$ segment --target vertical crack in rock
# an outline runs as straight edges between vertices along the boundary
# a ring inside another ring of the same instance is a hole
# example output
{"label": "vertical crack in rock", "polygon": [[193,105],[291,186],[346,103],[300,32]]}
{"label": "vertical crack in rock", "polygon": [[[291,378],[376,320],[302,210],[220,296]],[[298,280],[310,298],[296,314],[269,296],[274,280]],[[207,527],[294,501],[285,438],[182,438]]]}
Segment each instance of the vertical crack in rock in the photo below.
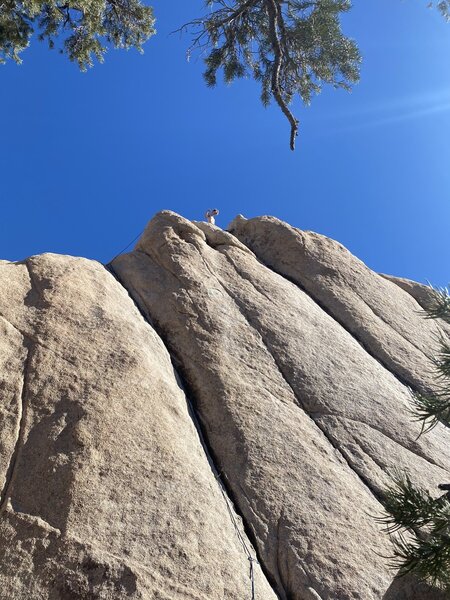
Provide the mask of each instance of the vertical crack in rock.
{"label": "vertical crack in rock", "polygon": [[[340,420],[352,422],[358,424],[363,425],[377,432],[389,440],[393,442],[408,452],[423,459],[425,461],[430,465],[434,466],[441,469],[443,467],[439,463],[429,456],[420,448],[415,448],[414,450],[402,441],[397,439],[388,432],[373,424],[357,418],[346,416],[330,411],[319,411],[310,413],[310,416],[315,420],[322,417],[334,417]],[[380,468],[384,468],[380,464]],[[370,457],[374,460],[373,456]]]}
{"label": "vertical crack in rock", "polygon": [[[0,496],[0,515],[4,512],[11,497],[13,489],[19,461],[23,446],[27,418],[28,406],[28,384],[31,362],[34,350],[35,344],[31,339],[29,335],[18,330],[23,337],[25,346],[27,353],[24,361],[22,385],[20,397],[19,410],[19,422],[17,436],[15,445],[8,468],[4,486]],[[38,290],[38,286],[35,277],[28,259],[23,262],[27,270],[30,283],[30,287],[25,302],[37,306],[44,303]]]}
{"label": "vertical crack in rock", "polygon": [[[239,252],[233,242],[217,244],[215,227],[208,233],[174,214],[163,214],[154,220],[134,252],[113,264],[125,286],[145,313],[150,311],[158,332],[168,347],[174,363],[190,388],[196,413],[212,447],[213,462],[226,472],[228,492],[246,521],[266,566],[283,599],[298,597],[308,600],[322,596],[344,597],[342,584],[348,575],[353,588],[366,597],[380,598],[390,577],[379,560],[372,561],[370,550],[386,546],[367,519],[364,504],[377,513],[382,495],[380,467],[390,464],[391,453],[382,453],[383,461],[371,465],[357,448],[367,429],[341,427],[333,420],[322,419],[322,412],[331,407],[367,420],[378,407],[375,423],[406,443],[412,438],[398,429],[395,417],[397,403],[404,410],[408,395],[390,372],[338,321],[298,285],[272,270],[246,250]],[[277,468],[291,476],[284,489],[271,479]],[[357,517],[368,535],[355,534],[356,545],[348,542]],[[328,558],[329,547],[344,550],[340,562]],[[358,504],[351,512],[341,499],[358,498]],[[368,578],[362,578],[352,565],[362,565],[362,555]],[[395,394],[395,402],[385,407],[384,392]],[[381,379],[380,386],[367,379],[367,373]],[[379,437],[375,436],[371,448],[376,453]],[[286,507],[286,521],[278,519]],[[358,404],[359,387],[365,396]],[[319,454],[324,467],[316,465]],[[338,535],[328,540],[330,530]],[[272,419],[280,420],[279,430]]]}
{"label": "vertical crack in rock", "polygon": [[278,520],[276,528],[276,566],[281,584],[283,586],[283,590],[287,600],[291,600],[292,596],[286,592],[286,589],[289,585],[289,577],[287,577],[287,587],[285,584],[284,579],[285,579],[282,575],[281,557],[280,538],[280,531],[281,523],[283,516],[282,513]]}
{"label": "vertical crack in rock", "polygon": [[[378,498],[375,491],[369,486],[367,481],[363,480],[339,449],[333,443],[327,434],[303,407],[301,401],[295,393],[280,366],[277,362],[268,346],[267,340],[263,339],[259,330],[248,318],[244,300],[237,299],[233,293],[226,287],[208,263],[200,250],[193,244],[203,264],[203,270],[211,276],[230,299],[232,303],[240,313],[261,342],[261,346],[273,361],[275,369],[279,372],[280,380],[284,380],[287,389],[292,396],[292,406],[296,408],[310,420],[314,428],[324,440],[323,447],[332,448],[328,455],[337,464],[342,465],[344,474],[347,469],[349,476],[357,483],[361,495],[368,495],[378,504]],[[275,589],[279,590],[279,595],[285,600],[293,599],[293,593],[297,593],[284,568],[282,573],[283,564],[278,531],[278,550],[275,542],[275,548],[266,555],[265,549],[256,535],[251,534],[253,525],[250,517],[248,526],[244,516],[243,522],[247,525],[249,537],[264,557],[264,571],[269,581],[275,581]],[[294,579],[296,588],[299,583],[303,591],[305,600],[319,597],[316,591],[314,597],[312,592],[314,588],[308,575],[309,568],[305,562],[305,570],[299,564],[297,570],[305,574],[299,579],[298,574]],[[161,338],[165,340],[172,356],[176,356],[177,360],[182,366],[181,373],[189,373],[189,367],[186,363],[186,356],[177,350],[176,343],[170,344],[170,333],[161,332],[159,323],[156,328]],[[155,256],[140,248],[135,254],[142,259],[145,255],[154,266],[158,266],[163,271],[170,273],[179,283],[182,289],[187,282],[176,273],[168,265],[160,263]],[[229,496],[234,499],[240,514],[248,514],[248,511],[237,493],[232,493],[240,483],[233,480],[229,484]],[[120,269],[121,274],[125,276],[126,287],[132,296],[134,284],[126,276],[126,272]],[[144,299],[145,312],[149,310],[150,304]],[[320,579],[313,579],[319,584]],[[266,295],[267,300],[272,299]],[[223,252],[217,251],[222,256]],[[220,459],[217,464],[221,463]]]}
{"label": "vertical crack in rock", "polygon": [[249,562],[250,573],[254,566],[250,564],[253,559],[250,551],[242,539],[242,535],[239,529],[239,523],[236,522],[233,514],[233,510],[239,518],[246,536],[250,542],[258,563],[275,595],[282,600],[291,600],[284,588],[280,592],[276,583],[265,566],[264,561],[258,549],[258,545],[252,530],[240,509],[237,498],[233,491],[232,485],[228,482],[227,477],[218,467],[218,461],[211,445],[208,440],[206,431],[195,408],[195,403],[191,391],[191,387],[186,379],[182,374],[184,369],[182,363],[170,352],[167,342],[161,333],[157,330],[167,349],[173,365],[175,375],[184,394],[188,405],[188,411],[198,435],[202,447],[220,490],[229,515],[237,535]]}
{"label": "vertical crack in rock", "polygon": [[[290,276],[284,271],[267,262],[251,241],[248,243],[244,236],[238,236],[231,229],[228,233],[236,238],[254,253],[258,261],[268,269],[292,284],[297,287],[314,301],[318,306],[355,339],[364,350],[368,354],[395,377],[398,381],[407,387],[423,393],[429,393],[433,391],[430,385],[418,380],[404,367],[393,359],[391,364],[384,358],[371,347],[370,340],[364,340],[362,336],[349,325],[344,319],[339,317],[333,309],[328,307],[311,288],[311,286],[307,286],[297,277]],[[423,355],[427,361],[432,362],[432,357],[395,327],[390,323],[386,319],[381,313],[370,305],[361,295],[356,289],[351,290],[373,315],[402,339],[404,343]]]}
{"label": "vertical crack in rock", "polygon": [[386,370],[390,373],[403,385],[418,392],[419,386],[414,386],[404,378],[375,354],[369,346],[352,332],[346,324],[340,319],[310,291],[305,288],[302,284],[294,280],[290,277],[278,271],[266,263],[258,256],[258,260],[269,270],[281,277],[302,291],[306,295],[322,310],[348,333],[364,350],[369,356],[375,360]]}
{"label": "vertical crack in rock", "polygon": [[[427,354],[418,344],[411,340],[402,332],[395,329],[392,325],[381,312],[382,311],[377,310],[367,302],[367,300],[356,290],[354,290],[354,293],[373,315],[381,321],[389,328],[402,338],[406,344],[411,346],[421,354],[428,360],[432,361],[434,357],[430,354]],[[356,333],[352,335],[356,337]]]}
{"label": "vertical crack in rock", "polygon": [[224,285],[222,281],[211,271],[208,264],[204,261],[205,266],[218,282],[230,298],[235,304],[243,317],[260,339],[266,350],[271,357],[276,367],[286,384],[292,392],[298,406],[311,420],[322,433],[329,443],[351,470],[358,478],[367,490],[381,503],[381,497],[369,480],[361,474],[360,470],[356,470],[342,449],[337,446],[325,427],[321,424],[309,413],[301,399],[291,384],[286,375],[283,368],[270,348],[265,338],[245,312],[242,301]]}
{"label": "vertical crack in rock", "polygon": [[[380,495],[368,479],[357,469],[353,465],[342,449],[337,446],[325,427],[316,420],[307,410],[302,401],[288,379],[281,364],[279,363],[262,334],[245,312],[242,301],[232,292],[223,283],[210,268],[206,261],[202,256],[205,267],[215,279],[238,308],[242,316],[251,327],[260,339],[269,355],[271,356],[275,365],[286,384],[292,392],[300,409],[313,421],[316,426],[322,433],[329,443],[339,455],[345,463],[358,478],[369,492],[381,503],[383,502]],[[243,277],[233,260],[225,253],[221,253],[235,269],[238,274],[246,280],[250,281],[248,277]]]}
{"label": "vertical crack in rock", "polygon": [[25,431],[27,418],[28,400],[28,382],[30,366],[32,355],[32,346],[29,344],[27,355],[24,362],[24,369],[20,399],[19,410],[19,423],[16,442],[7,471],[4,487],[0,495],[0,515],[4,512],[12,493],[19,460],[23,445]]}
{"label": "vertical crack in rock", "polygon": [[[279,590],[277,584],[266,567],[258,549],[258,545],[252,530],[239,508],[239,504],[231,486],[228,482],[226,477],[218,466],[218,462],[200,417],[196,410],[191,388],[183,374],[184,368],[182,361],[171,352],[170,346],[164,334],[151,317],[145,303],[133,286],[126,286],[110,262],[105,268],[127,292],[142,317],[157,333],[167,350],[172,364],[177,381],[185,396],[189,415],[197,432],[198,438],[217,483],[238,538],[242,537],[239,527],[239,523],[235,521],[233,510],[241,522],[244,533],[251,544],[258,563],[267,581],[275,595],[281,600],[291,600],[285,589]],[[244,543],[239,539],[248,560],[250,575],[252,570],[251,559],[251,553]]]}

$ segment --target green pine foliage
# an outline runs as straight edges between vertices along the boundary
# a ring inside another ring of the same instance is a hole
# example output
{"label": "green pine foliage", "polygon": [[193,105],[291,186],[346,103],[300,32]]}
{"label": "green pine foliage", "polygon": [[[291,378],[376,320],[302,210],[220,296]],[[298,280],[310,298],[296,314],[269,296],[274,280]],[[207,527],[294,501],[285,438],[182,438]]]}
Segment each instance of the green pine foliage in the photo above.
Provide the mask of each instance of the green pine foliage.
{"label": "green pine foliage", "polygon": [[[427,581],[436,587],[450,592],[450,484],[444,483],[438,487],[446,492],[436,498],[427,491],[415,486],[407,474],[396,473],[393,477],[391,486],[386,490],[384,503],[386,512],[379,520],[391,536],[393,545],[392,566],[397,569],[399,577],[413,571],[420,579]],[[435,361],[436,377],[436,393],[427,395],[412,392],[412,413],[415,419],[422,423],[422,433],[425,433],[440,423],[450,428],[450,338],[448,334],[440,333],[440,351]],[[434,290],[434,298],[426,308],[425,313],[426,318],[441,319],[450,325],[450,296],[447,289]]]}
{"label": "green pine foliage", "polygon": [[[180,28],[191,32],[193,40],[189,53],[198,48],[205,61],[204,79],[209,86],[216,85],[219,71],[227,83],[243,77],[252,77],[260,83],[262,103],[266,105],[274,100],[291,125],[290,146],[294,149],[299,123],[289,108],[293,98],[298,95],[306,106],[325,84],[348,90],[359,78],[360,55],[356,43],[342,33],[341,16],[352,8],[351,0],[205,0],[207,13]],[[21,54],[34,36],[48,42],[50,48],[56,47],[84,70],[93,65],[95,57],[101,62],[108,47],[142,49],[143,45],[155,32],[153,10],[141,0],[2,0],[0,4],[0,63],[11,59],[20,64]],[[446,19],[450,21],[450,0],[439,0],[428,5],[437,8]]]}
{"label": "green pine foliage", "polygon": [[134,47],[141,51],[143,43],[155,32],[152,8],[144,6],[139,0],[69,0],[60,2],[56,0],[3,0],[0,11],[0,62],[12,59],[20,63],[20,54],[29,44],[32,36],[35,32],[40,40],[47,40],[50,47],[58,46],[61,52],[66,53],[72,61],[76,62],[82,70],[93,65],[93,56],[101,61],[108,45],[119,48],[127,48]]}
{"label": "green pine foliage", "polygon": [[441,0],[436,3],[438,9],[447,21],[450,21],[450,0]]}
{"label": "green pine foliage", "polygon": [[[288,2],[280,5],[280,17],[277,31],[284,55],[279,77],[279,83],[285,102],[289,103],[297,92],[306,104],[310,103],[312,95],[318,93],[324,83],[347,89],[359,78],[360,55],[355,42],[344,36],[340,26],[340,15],[351,8],[350,2],[346,0],[318,0],[314,2]],[[261,83],[261,99],[264,105],[269,104],[272,94],[272,71],[275,58],[271,36],[270,13],[260,1],[250,5],[233,19],[233,11],[224,8],[214,12],[202,23],[211,50],[205,59],[206,64],[205,79],[208,85],[213,86],[217,83],[217,71],[223,70],[225,82],[231,82],[238,77],[251,76]],[[209,0],[211,6],[219,3]]]}
{"label": "green pine foliage", "polygon": [[291,146],[293,150],[298,127],[298,123],[288,107],[296,94],[307,106],[314,95],[320,92],[324,83],[349,90],[359,78],[359,67],[361,59],[356,43],[342,33],[340,17],[351,8],[351,0],[238,0],[234,2],[223,0],[206,0],[209,11],[203,18],[197,19],[185,26],[193,34],[193,42],[190,51],[198,49],[204,54],[206,67],[204,77],[208,86],[216,86],[218,73],[222,71],[225,82],[230,83],[238,78],[251,77],[261,84],[261,102],[266,106],[274,98],[291,125]]}

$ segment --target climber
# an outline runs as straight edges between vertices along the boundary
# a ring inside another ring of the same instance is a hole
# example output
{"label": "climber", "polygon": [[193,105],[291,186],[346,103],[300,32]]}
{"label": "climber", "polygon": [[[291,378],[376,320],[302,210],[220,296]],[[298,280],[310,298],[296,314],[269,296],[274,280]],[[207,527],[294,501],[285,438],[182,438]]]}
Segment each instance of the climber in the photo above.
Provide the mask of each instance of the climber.
{"label": "climber", "polygon": [[206,211],[205,216],[207,222],[214,225],[215,223],[215,219],[214,217],[219,214],[219,210],[215,208],[214,209],[210,209]]}

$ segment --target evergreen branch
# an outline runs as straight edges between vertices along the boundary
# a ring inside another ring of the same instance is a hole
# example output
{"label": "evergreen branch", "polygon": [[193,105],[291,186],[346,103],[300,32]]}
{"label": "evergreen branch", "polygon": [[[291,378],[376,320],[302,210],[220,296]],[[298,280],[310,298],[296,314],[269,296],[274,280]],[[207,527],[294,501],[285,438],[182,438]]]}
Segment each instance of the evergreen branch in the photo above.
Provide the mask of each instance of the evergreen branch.
{"label": "evergreen branch", "polygon": [[391,564],[392,568],[398,569],[397,577],[401,577],[413,571],[420,579],[425,580],[435,587],[444,589],[450,591],[450,580],[449,576],[450,568],[450,538],[447,533],[437,533],[423,540],[415,534],[413,534],[407,537],[401,534],[392,539],[394,555],[391,559]]}
{"label": "evergreen branch", "polygon": [[384,506],[387,513],[377,519],[389,534],[393,545],[393,554],[390,558],[391,566],[398,570],[398,578],[412,571],[420,578],[429,581],[432,585],[450,589],[450,484],[442,484],[438,487],[448,492],[436,499],[431,496],[428,491],[413,485],[408,475],[402,475],[397,473],[393,477],[391,486],[386,490]]}
{"label": "evergreen branch", "polygon": [[436,369],[436,373],[439,380],[444,382],[450,379],[450,338],[442,332],[440,332],[439,339],[439,352],[436,359],[433,360]]}
{"label": "evergreen branch", "polygon": [[435,512],[435,500],[427,491],[414,486],[408,474],[404,475],[398,472],[393,475],[391,485],[385,492],[384,506],[386,514],[375,519],[384,526],[386,532],[391,534],[402,529],[414,530],[415,528],[422,527],[428,524],[433,520],[433,516]]}
{"label": "evergreen branch", "polygon": [[440,318],[450,324],[450,294],[448,288],[432,288],[433,294],[433,300],[429,302],[425,309],[425,318],[430,319],[435,319]]}
{"label": "evergreen branch", "polygon": [[[439,484],[438,488],[446,492],[435,500],[427,491],[413,485],[408,475],[402,476],[397,474],[393,476],[391,486],[386,490],[385,515],[378,519],[390,535],[397,534],[392,539],[393,547],[392,566],[399,569],[398,577],[412,571],[420,578],[428,581],[433,585],[450,591],[450,483]],[[436,385],[434,393],[424,394],[411,391],[412,399],[412,414],[414,419],[422,423],[422,433],[430,431],[440,422],[446,427],[450,427],[450,342],[442,331],[439,338],[440,348],[437,358],[433,361],[436,368]],[[433,297],[424,311],[425,318],[442,319],[450,324],[450,297],[447,288],[435,289]]]}
{"label": "evergreen branch", "polygon": [[283,42],[280,39],[280,23],[282,23],[282,31],[284,31],[284,24],[279,5],[276,0],[265,0],[269,19],[269,33],[274,55],[274,62],[272,70],[271,85],[271,90],[274,97],[281,110],[288,120],[291,126],[290,141],[290,150],[295,151],[295,139],[298,134],[298,121],[291,112],[283,96],[280,84],[280,74],[283,58],[283,53],[282,44],[286,46],[286,38],[284,34],[283,38]]}
{"label": "evergreen branch", "polygon": [[[238,8],[234,10],[230,7],[226,6],[226,8],[218,10],[206,19],[202,18],[195,19],[182,25],[182,26],[171,32],[171,34],[178,33],[182,33],[190,29],[198,27],[202,29],[199,35],[194,38],[189,50],[191,50],[198,46],[202,37],[210,35],[214,29],[219,30],[225,26],[230,24],[244,14],[249,9],[257,4],[259,0],[248,0]],[[227,16],[223,17],[221,16],[225,13]],[[208,2],[208,4],[212,4],[212,2]]]}
{"label": "evergreen branch", "polygon": [[218,70],[222,70],[227,84],[240,77],[251,76],[261,84],[261,100],[266,107],[273,98],[291,126],[290,147],[294,149],[299,123],[288,106],[297,93],[306,105],[310,103],[312,94],[319,93],[323,82],[348,89],[351,83],[357,81],[360,58],[356,45],[342,34],[339,18],[341,13],[350,9],[350,0],[312,0],[308,1],[290,0],[231,0],[229,4],[221,0],[208,0],[207,5],[212,9],[217,6],[209,15],[186,24],[177,31],[183,32],[191,29],[193,38],[187,56],[195,49],[208,53],[205,58],[206,67],[204,77],[208,86],[216,86]]}
{"label": "evergreen branch", "polygon": [[233,11],[231,8],[227,7],[225,10],[232,11],[228,16],[223,18],[222,20],[217,21],[213,22],[216,27],[221,27],[225,25],[230,23],[245,13],[248,9],[257,4],[258,0],[248,0],[238,8]]}
{"label": "evergreen branch", "polygon": [[93,64],[92,57],[96,56],[101,61],[108,42],[115,47],[135,47],[140,51],[144,42],[155,33],[152,9],[144,5],[141,0],[94,0],[82,3],[72,0],[35,0],[25,3],[14,0],[7,0],[7,9],[0,11],[0,63],[11,57],[19,63],[18,53],[26,47],[34,31],[40,41],[47,40],[50,48],[54,48],[56,39],[60,40],[60,50],[65,53],[84,70]]}
{"label": "evergreen branch", "polygon": [[439,394],[424,394],[417,392],[411,392],[412,398],[412,407],[411,412],[413,419],[422,423],[422,428],[421,435],[432,430],[440,421],[445,427],[450,427],[450,396],[446,390]]}

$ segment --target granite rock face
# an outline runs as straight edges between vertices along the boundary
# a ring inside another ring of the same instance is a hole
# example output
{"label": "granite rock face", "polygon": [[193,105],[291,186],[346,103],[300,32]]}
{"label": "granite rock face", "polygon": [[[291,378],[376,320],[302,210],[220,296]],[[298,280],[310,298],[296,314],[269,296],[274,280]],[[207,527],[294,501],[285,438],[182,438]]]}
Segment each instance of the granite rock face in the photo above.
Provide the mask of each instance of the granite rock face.
{"label": "granite rock face", "polygon": [[[338,242],[313,232],[299,230],[273,217],[263,217],[247,220],[240,216],[230,224],[230,231],[253,250],[258,258],[275,271],[288,278],[303,289],[362,344],[364,348],[406,384],[425,393],[433,387],[433,364],[430,359],[434,354],[438,329],[436,321],[425,320],[411,294],[406,294],[396,285],[369,269]],[[417,284],[406,291],[424,287]]]}
{"label": "granite rock face", "polygon": [[[20,264],[0,264],[0,300],[2,403],[1,437],[0,596],[1,600],[120,599],[245,598],[250,589],[248,556],[237,536],[232,514],[238,528],[242,528],[211,467],[189,411],[187,400],[162,341],[139,313],[126,292],[102,265],[88,260],[44,254]],[[255,584],[260,597],[269,600],[277,598],[255,563]],[[243,539],[254,556],[250,543],[242,530]]]}
{"label": "granite rock face", "polygon": [[422,319],[412,294],[368,269],[339,244],[314,233],[301,231],[270,217],[247,220],[239,216],[226,231],[205,223],[192,222],[165,210],[154,217],[133,252],[119,257],[107,269],[93,261],[53,255],[36,256],[22,263],[0,262],[0,417],[0,600],[184,599],[327,600],[437,600],[444,597],[411,578],[396,581],[383,556],[390,554],[390,543],[373,517],[382,513],[383,489],[393,468],[407,470],[415,482],[435,492],[437,484],[450,480],[449,432],[440,426],[422,438],[409,413],[409,386],[426,391],[434,385],[430,367],[436,343],[436,324]]}

